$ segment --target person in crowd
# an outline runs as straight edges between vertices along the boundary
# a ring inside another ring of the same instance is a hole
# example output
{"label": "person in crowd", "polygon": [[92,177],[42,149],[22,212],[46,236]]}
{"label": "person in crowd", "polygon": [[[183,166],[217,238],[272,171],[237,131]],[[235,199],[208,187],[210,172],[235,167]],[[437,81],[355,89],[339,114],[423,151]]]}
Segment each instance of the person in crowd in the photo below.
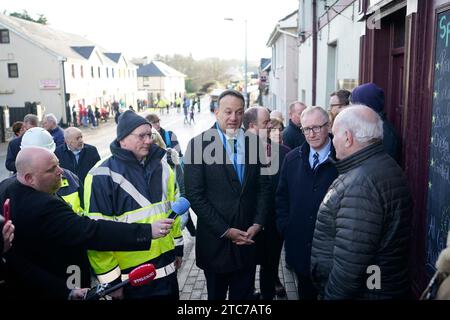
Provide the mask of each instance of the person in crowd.
{"label": "person in crowd", "polygon": [[269,129],[270,127],[269,133],[269,137],[271,141],[290,149],[290,148],[284,145],[283,140],[283,132],[285,128],[283,122],[278,118],[270,118]]}
{"label": "person in crowd", "polygon": [[256,266],[254,238],[264,225],[269,208],[270,182],[267,176],[260,173],[263,168],[263,159],[249,160],[257,157],[259,149],[259,139],[246,136],[241,128],[244,111],[244,96],[235,90],[226,90],[218,97],[218,107],[215,111],[216,121],[212,128],[191,139],[187,148],[185,162],[185,182],[186,194],[197,217],[196,263],[205,273],[209,300],[224,300],[228,294],[230,300],[253,299]]}
{"label": "person in crowd", "polygon": [[[152,141],[160,147],[167,150],[167,161],[175,173],[177,182],[181,197],[185,197],[184,176],[184,172],[182,164],[178,152],[174,149],[167,147],[164,141],[156,129],[152,127]],[[181,224],[182,228],[186,227],[189,233],[194,238],[196,234],[196,229],[192,219],[190,209],[186,213],[181,216],[182,220]]]}
{"label": "person in crowd", "polygon": [[293,149],[301,145],[305,142],[305,138],[301,130],[301,123],[300,121],[302,112],[306,109],[306,105],[303,103],[298,101],[292,103],[289,107],[289,123],[283,133],[283,141],[289,148]]}
{"label": "person in crowd", "polygon": [[[61,185],[56,194],[69,204],[74,212],[81,214],[83,210],[82,205],[82,188],[78,177],[74,173],[67,169],[63,169]],[[20,147],[21,150],[32,147],[38,147],[46,149],[51,152],[55,152],[55,144],[53,139],[49,132],[43,128],[39,127],[33,127],[26,131],[22,139]],[[16,175],[14,175],[2,181],[0,185],[0,195],[5,191],[7,187],[16,181]]]}
{"label": "person in crowd", "polygon": [[346,107],[350,105],[350,100],[351,92],[347,90],[343,89],[330,93],[329,109],[328,111],[330,119],[330,127],[332,127],[334,120],[338,113],[344,109]]}
{"label": "person in crowd", "polygon": [[189,116],[190,114],[189,124],[190,124],[194,123],[195,125],[195,118],[194,120],[195,112],[195,104],[194,102],[191,106]]}
{"label": "person in crowd", "polygon": [[[18,153],[20,151],[20,147],[23,135],[13,139],[9,142],[7,152],[5,164],[6,169],[13,173],[16,173],[15,161]],[[23,121],[24,122],[23,127],[25,133],[29,129],[38,126],[39,120],[37,116],[33,114],[26,114]]]}
{"label": "person in crowd", "polygon": [[319,208],[312,244],[311,269],[312,278],[322,299],[408,299],[410,286],[408,266],[412,201],[405,177],[399,165],[383,149],[383,121],[373,109],[362,105],[355,105],[346,108],[337,115],[333,127],[333,143],[338,161],[334,162],[339,175],[330,187]]}
{"label": "person in crowd", "polygon": [[329,118],[327,113],[322,107],[306,107],[301,116],[301,126],[307,142],[294,149],[287,155],[281,170],[279,185],[276,194],[276,213],[277,226],[285,241],[286,262],[292,267],[296,274],[298,282],[298,295],[300,300],[317,300],[317,294],[310,276],[310,268],[311,246],[318,208],[329,187],[337,176],[337,171],[330,159],[335,154],[329,131]]}
{"label": "person in crowd", "polygon": [[25,131],[25,127],[22,125],[24,124],[23,121],[15,121],[12,126],[12,130],[14,134],[15,137],[18,137],[22,135]]}
{"label": "person in crowd", "polygon": [[184,124],[188,124],[189,123],[188,114],[189,116],[189,111],[191,103],[191,102],[189,98],[185,96],[183,100],[183,104],[184,120]]}
{"label": "person in crowd", "polygon": [[169,130],[166,130],[160,126],[160,118],[155,114],[150,114],[146,116],[147,121],[152,125],[152,127],[156,129],[162,138],[163,138],[167,148],[172,148],[176,150],[181,158],[183,155],[176,135],[173,131]]}
{"label": "person in crowd", "polygon": [[270,119],[278,119],[284,126],[284,118],[282,112],[277,110],[274,110],[270,112]]}
{"label": "person in crowd", "polygon": [[60,145],[64,144],[64,132],[62,128],[57,124],[57,119],[55,115],[51,113],[44,115],[42,126],[45,129],[51,134],[57,147]]}
{"label": "person in crowd", "polygon": [[78,120],[77,114],[76,107],[74,104],[72,107],[72,115],[73,125],[74,127],[78,127],[78,122],[77,118]]}
{"label": "person in crowd", "polygon": [[86,176],[90,169],[100,160],[100,156],[96,147],[89,144],[84,143],[82,131],[79,129],[74,127],[70,127],[64,130],[64,135],[65,143],[56,148],[55,153],[59,160],[61,167],[69,170],[78,176],[81,183],[83,183]]}
{"label": "person in crowd", "polygon": [[[85,180],[84,196],[86,216],[95,219],[100,219],[141,223],[151,223],[167,216],[171,211],[171,203],[178,198],[175,175],[167,161],[166,151],[152,142],[151,124],[144,118],[132,111],[127,110],[120,116],[117,128],[117,136],[110,146],[112,156],[97,164],[88,174]],[[150,284],[140,287],[126,287],[115,292],[115,297],[123,297],[127,299],[178,299],[179,293],[176,270],[181,266],[181,258],[183,254],[183,242],[179,216],[174,225],[165,237],[153,242],[150,250],[143,252],[131,252],[89,251],[88,255],[93,269],[100,283],[113,283],[119,281],[121,277],[126,277],[132,269],[144,263],[153,263],[157,269],[158,278]]]}
{"label": "person in crowd", "polygon": [[367,106],[374,110],[381,118],[383,122],[383,145],[387,153],[399,163],[401,159],[401,142],[392,124],[387,119],[384,110],[385,95],[383,90],[374,83],[365,83],[352,90],[351,100],[352,104],[362,104]]}
{"label": "person in crowd", "polygon": [[173,219],[163,219],[152,224],[131,224],[108,221],[97,221],[76,215],[64,201],[55,195],[61,184],[62,169],[58,165],[58,160],[52,152],[40,147],[30,147],[20,151],[16,160],[17,180],[6,189],[0,196],[1,203],[10,198],[11,210],[10,214],[15,226],[14,237],[14,244],[6,254],[6,261],[8,273],[7,280],[8,298],[23,299],[23,293],[36,293],[37,299],[82,299],[90,284],[90,272],[87,262],[86,249],[127,251],[132,250],[148,250],[158,238],[166,236],[173,222]]}
{"label": "person in crowd", "polygon": [[268,134],[271,129],[271,123],[269,111],[265,108],[261,107],[251,107],[244,112],[243,123],[244,129],[248,132],[259,136],[262,142],[266,144],[266,157],[271,160],[276,157],[276,162],[278,167],[270,177],[271,183],[270,205],[265,226],[263,230],[256,237],[256,243],[258,254],[257,260],[261,266],[259,277],[261,296],[262,300],[273,300],[275,296],[284,297],[286,292],[279,279],[278,274],[278,270],[283,240],[276,227],[275,214],[275,194],[278,184],[280,167],[286,155],[290,150],[288,147],[280,145],[275,141],[268,139]]}

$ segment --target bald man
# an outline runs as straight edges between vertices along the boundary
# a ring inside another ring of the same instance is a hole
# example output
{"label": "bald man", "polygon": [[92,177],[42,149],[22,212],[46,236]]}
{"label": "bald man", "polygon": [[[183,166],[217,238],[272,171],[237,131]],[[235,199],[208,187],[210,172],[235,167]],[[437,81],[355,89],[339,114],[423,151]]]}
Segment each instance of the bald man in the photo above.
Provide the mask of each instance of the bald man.
{"label": "bald man", "polygon": [[[14,243],[7,255],[9,297],[22,298],[25,292],[29,297],[35,295],[41,299],[81,299],[87,289],[77,289],[90,287],[90,273],[86,250],[90,249],[103,251],[110,250],[124,251],[149,250],[151,239],[167,235],[173,219],[163,219],[151,224],[128,224],[102,220],[98,221],[75,215],[70,207],[60,198],[54,194],[60,187],[62,170],[55,155],[48,150],[38,147],[30,147],[20,151],[16,159],[17,181],[10,185],[0,197],[1,203],[10,197],[11,207],[11,220],[14,221],[15,229]],[[163,229],[165,234],[159,234]]]}
{"label": "bald man", "polygon": [[404,299],[409,297],[410,286],[408,268],[411,209],[412,202],[405,178],[402,171],[393,158],[388,155],[383,147],[383,122],[379,115],[370,108],[362,105],[356,105],[346,108],[337,115],[332,129],[334,137],[333,141],[338,161],[334,162],[340,176],[331,185],[319,208],[312,244],[311,267],[311,275],[323,299]]}
{"label": "bald man", "polygon": [[65,143],[56,148],[55,153],[59,160],[61,167],[71,171],[77,175],[81,183],[84,183],[84,179],[91,168],[100,160],[100,156],[96,147],[85,143],[84,144],[82,132],[80,129],[74,127],[70,127],[64,130],[64,137]]}
{"label": "bald man", "polygon": [[292,103],[289,107],[289,122],[286,128],[283,133],[283,138],[284,144],[293,149],[301,145],[305,142],[305,137],[301,130],[301,113],[305,110],[307,106],[303,103],[298,101]]}

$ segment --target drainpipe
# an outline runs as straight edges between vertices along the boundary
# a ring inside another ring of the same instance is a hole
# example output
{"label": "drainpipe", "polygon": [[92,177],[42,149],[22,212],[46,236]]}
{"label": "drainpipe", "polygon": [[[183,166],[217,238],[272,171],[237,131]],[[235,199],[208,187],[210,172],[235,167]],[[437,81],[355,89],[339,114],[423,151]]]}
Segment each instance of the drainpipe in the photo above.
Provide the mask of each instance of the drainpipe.
{"label": "drainpipe", "polygon": [[314,0],[312,2],[312,12],[313,16],[312,21],[313,26],[312,27],[312,105],[314,106],[316,103],[316,92],[317,70],[317,2],[318,1]]}
{"label": "drainpipe", "polygon": [[[63,94],[62,100],[64,103],[64,108],[62,114],[65,115],[65,120],[63,116],[62,122],[64,123],[65,121],[68,125],[67,118],[68,120],[67,110],[67,106],[68,102],[66,98],[66,84],[65,77],[64,62],[66,62],[68,60],[64,57],[58,57],[58,59],[61,63],[61,71],[62,79],[61,83],[62,87],[62,96]],[[70,113],[70,109],[69,107],[69,111]]]}

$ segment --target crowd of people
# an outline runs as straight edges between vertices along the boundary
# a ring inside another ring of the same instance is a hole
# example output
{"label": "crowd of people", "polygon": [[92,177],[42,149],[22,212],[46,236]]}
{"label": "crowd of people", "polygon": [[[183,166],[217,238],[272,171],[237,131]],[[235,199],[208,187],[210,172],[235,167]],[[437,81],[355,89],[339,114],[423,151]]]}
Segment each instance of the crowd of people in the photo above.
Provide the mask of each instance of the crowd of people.
{"label": "crowd of people", "polygon": [[[412,199],[400,165],[400,141],[384,114],[384,91],[371,82],[349,91],[342,90],[331,93],[328,112],[323,108],[296,101],[289,105],[289,118],[286,128],[282,113],[258,106],[245,109],[245,99],[239,91],[227,90],[220,95],[214,113],[216,121],[210,128],[190,140],[184,154],[174,132],[161,128],[159,115],[151,114],[143,117],[131,110],[121,112],[117,119],[116,136],[110,145],[112,155],[101,160],[96,147],[84,143],[82,131],[76,127],[60,129],[53,114],[45,115],[41,128],[35,115],[26,115],[15,139],[10,142],[5,165],[14,175],[0,183],[0,202],[10,201],[10,219],[4,224],[1,240],[6,282],[0,289],[17,298],[27,289],[39,290],[42,299],[84,299],[93,279],[105,286],[112,286],[126,280],[134,268],[151,262],[155,268],[155,279],[148,284],[138,287],[125,286],[109,294],[114,299],[179,299],[177,272],[183,261],[183,227],[195,238],[196,265],[204,272],[209,300],[270,300],[287,295],[278,275],[281,252],[284,244],[287,264],[297,277],[299,300],[375,299],[412,299],[410,276],[408,269]],[[174,216],[176,202],[184,197],[191,206]],[[255,294],[256,265],[260,265],[260,295]],[[185,101],[182,108],[193,110],[193,105]],[[197,226],[192,221],[191,212],[197,214]]]}

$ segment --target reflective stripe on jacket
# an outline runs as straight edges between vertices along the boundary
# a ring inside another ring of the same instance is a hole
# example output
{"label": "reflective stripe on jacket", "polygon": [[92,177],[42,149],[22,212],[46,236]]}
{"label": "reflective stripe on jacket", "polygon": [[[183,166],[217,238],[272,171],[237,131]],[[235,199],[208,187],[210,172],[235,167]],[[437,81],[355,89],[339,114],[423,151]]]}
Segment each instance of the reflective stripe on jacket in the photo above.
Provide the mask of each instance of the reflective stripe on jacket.
{"label": "reflective stripe on jacket", "polygon": [[63,168],[64,172],[61,179],[61,186],[57,193],[67,203],[71,206],[74,212],[80,215],[84,211],[81,205],[81,201],[79,191],[80,185],[78,177],[73,173],[69,170]]}
{"label": "reflective stripe on jacket", "polygon": [[[140,164],[129,151],[119,148],[117,142],[113,142],[110,147],[114,155],[104,161],[100,161],[89,173],[85,180],[85,203],[86,215],[92,219],[108,220],[129,223],[151,223],[167,217],[171,212],[171,204],[178,196],[174,172],[167,163],[164,150],[152,144],[149,155],[144,164]],[[157,269],[173,263],[175,256],[182,256],[182,245],[181,220],[178,216],[173,225],[170,233],[165,237],[152,240],[150,249],[146,251],[122,252],[110,252],[88,251],[88,255],[92,268],[97,275],[101,283],[111,282],[128,273],[135,267],[144,263],[153,263]]]}

